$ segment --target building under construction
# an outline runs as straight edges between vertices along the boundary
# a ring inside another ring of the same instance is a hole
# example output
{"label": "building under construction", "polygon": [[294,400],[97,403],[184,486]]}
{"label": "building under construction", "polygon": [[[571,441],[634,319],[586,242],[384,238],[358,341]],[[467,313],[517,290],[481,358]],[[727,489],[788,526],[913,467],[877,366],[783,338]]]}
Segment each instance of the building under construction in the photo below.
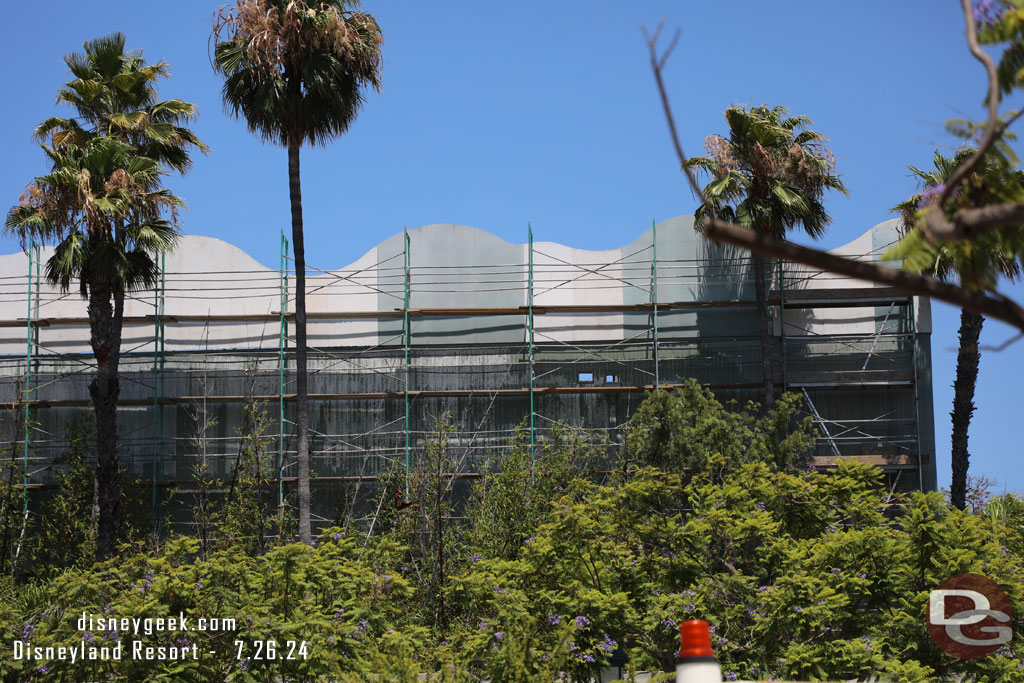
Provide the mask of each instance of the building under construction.
{"label": "building under construction", "polygon": [[[518,428],[540,443],[556,421],[599,432],[613,445],[646,392],[695,378],[722,399],[760,400],[763,381],[756,306],[749,254],[701,239],[689,215],[658,223],[619,250],[589,251],[532,239],[514,245],[475,227],[429,225],[390,237],[350,265],[335,270],[314,254],[307,276],[310,420],[315,522],[329,522],[338,487],[416,463],[436,417],[448,412],[455,428],[449,441],[465,474],[508,446]],[[189,236],[161,259],[162,275],[156,289],[133,293],[125,305],[121,364],[120,455],[125,467],[152,486],[155,507],[169,489],[194,486],[198,410],[210,418],[200,440],[211,478],[229,480],[239,449],[238,425],[246,402],[263,401],[273,420],[267,432],[280,495],[287,498],[294,483],[294,270],[283,235],[279,268],[266,268],[237,247],[216,239]],[[935,488],[931,382],[929,301],[891,289],[773,261],[768,285],[775,385],[800,394],[821,435],[813,463],[823,468],[848,455],[881,465],[898,488]],[[16,443],[27,489],[46,488],[54,470],[53,460],[66,450],[64,426],[77,414],[91,411],[88,386],[94,372],[85,302],[74,288],[65,294],[45,281],[45,264],[53,249],[30,246],[26,252],[0,256],[0,388],[6,444]],[[877,226],[834,253],[874,261],[897,239],[894,220]]]}

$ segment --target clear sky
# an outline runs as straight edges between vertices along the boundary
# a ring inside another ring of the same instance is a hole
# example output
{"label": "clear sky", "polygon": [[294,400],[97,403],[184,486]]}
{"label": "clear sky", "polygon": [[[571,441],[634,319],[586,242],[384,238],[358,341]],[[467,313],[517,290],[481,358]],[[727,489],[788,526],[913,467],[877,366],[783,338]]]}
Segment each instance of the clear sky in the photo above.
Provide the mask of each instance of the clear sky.
{"label": "clear sky", "polygon": [[[371,93],[360,117],[345,137],[324,149],[302,150],[307,259],[318,268],[341,267],[405,226],[455,222],[488,230],[511,242],[524,243],[529,220],[538,239],[592,249],[614,248],[631,241],[652,222],[691,212],[696,208],[673,156],[638,25],[654,26],[661,18],[684,33],[666,75],[685,150],[700,153],[705,135],[726,130],[722,113],[731,103],[783,105],[814,120],[814,128],[828,136],[851,195],[828,201],[835,226],[820,244],[831,249],[892,217],[888,209],[916,190],[905,165],[929,166],[933,149],[953,150],[954,142],[943,132],[943,121],[958,116],[983,117],[984,72],[965,50],[959,0],[866,0],[851,2],[733,0],[721,3],[680,0],[518,2],[367,0],[363,8],[377,16],[385,35],[382,94]],[[121,30],[149,61],[167,60],[173,76],[160,86],[160,96],[198,103],[202,116],[194,128],[211,149],[189,175],[166,183],[188,202],[184,231],[231,241],[271,267],[277,267],[280,229],[290,230],[286,159],[283,149],[262,144],[222,111],[219,82],[209,65],[208,42],[215,2],[57,1],[46,4],[8,3],[0,69],[6,104],[0,112],[3,156],[0,190],[5,206],[14,204],[30,178],[45,171],[44,156],[30,139],[33,127],[58,112],[53,97],[67,76],[61,57],[94,37]],[[1024,461],[1018,439],[1024,342],[983,355],[971,435],[972,471],[997,481],[997,489],[1024,490]],[[949,484],[949,423],[959,311],[934,303],[934,390],[940,486]],[[1007,326],[988,321],[981,336],[983,344],[998,346],[1014,334]],[[15,240],[0,238],[0,254],[18,250]],[[1004,290],[1024,301],[1024,286]]]}

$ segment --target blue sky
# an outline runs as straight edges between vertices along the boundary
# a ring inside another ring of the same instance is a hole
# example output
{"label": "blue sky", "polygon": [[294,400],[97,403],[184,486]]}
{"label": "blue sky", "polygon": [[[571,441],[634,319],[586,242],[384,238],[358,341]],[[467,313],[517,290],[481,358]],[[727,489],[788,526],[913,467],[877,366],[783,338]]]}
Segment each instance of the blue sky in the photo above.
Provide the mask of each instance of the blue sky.
{"label": "blue sky", "polygon": [[[661,18],[684,33],[665,75],[685,148],[691,154],[700,152],[706,134],[725,131],[722,113],[731,103],[780,104],[814,119],[814,128],[828,136],[851,195],[828,201],[835,226],[819,244],[827,248],[840,245],[891,216],[889,208],[917,189],[905,165],[929,166],[933,148],[954,148],[941,124],[952,117],[983,117],[984,73],[966,51],[958,0],[839,3],[795,0],[730,2],[573,0],[508,2],[365,2],[385,31],[383,92],[369,94],[365,109],[346,137],[324,149],[303,150],[303,192],[308,260],[318,268],[341,267],[402,228],[441,222],[474,225],[516,243],[525,241],[528,220],[538,238],[596,250],[629,243],[654,220],[690,213],[696,208],[673,156],[638,25],[654,26]],[[43,155],[30,139],[36,123],[58,112],[53,95],[67,77],[61,57],[89,39],[120,30],[150,61],[166,60],[173,72],[159,94],[198,103],[202,115],[194,129],[212,149],[186,178],[169,178],[167,185],[188,201],[184,231],[232,241],[268,265],[277,267],[279,231],[289,228],[286,153],[251,137],[243,124],[224,115],[219,82],[209,66],[208,41],[215,2],[148,3],[99,0],[90,3],[57,1],[41,8],[18,2],[7,7],[0,73],[8,97],[3,112],[0,193],[12,205],[31,177],[45,171]],[[1024,490],[1024,469],[1015,429],[1024,355],[1024,341],[983,356],[971,439],[972,471],[995,480],[999,489]],[[934,389],[940,486],[949,483],[949,426],[959,311],[934,303]],[[997,346],[1014,335],[1007,326],[988,321],[982,343]],[[15,241],[0,237],[0,254],[19,249]],[[1004,290],[1024,301],[1024,286]]]}

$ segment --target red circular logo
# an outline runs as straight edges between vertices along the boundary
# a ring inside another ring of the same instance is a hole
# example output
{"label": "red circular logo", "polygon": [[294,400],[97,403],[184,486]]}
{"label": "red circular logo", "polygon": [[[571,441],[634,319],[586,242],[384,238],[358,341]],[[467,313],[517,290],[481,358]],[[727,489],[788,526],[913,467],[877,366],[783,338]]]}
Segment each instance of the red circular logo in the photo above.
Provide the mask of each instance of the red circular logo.
{"label": "red circular logo", "polygon": [[979,658],[992,653],[1012,639],[1011,620],[1012,616],[1009,598],[999,585],[987,577],[976,574],[960,574],[946,580],[930,593],[926,613],[927,630],[933,640],[944,652],[961,659]]}

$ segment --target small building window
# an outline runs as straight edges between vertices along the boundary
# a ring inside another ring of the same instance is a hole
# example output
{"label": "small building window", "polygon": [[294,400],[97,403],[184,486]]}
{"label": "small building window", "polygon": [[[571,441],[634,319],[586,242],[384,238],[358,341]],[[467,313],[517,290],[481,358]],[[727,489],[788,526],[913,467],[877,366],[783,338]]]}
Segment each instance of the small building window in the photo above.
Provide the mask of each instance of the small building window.
{"label": "small building window", "polygon": [[616,383],[620,380],[617,376],[613,375],[606,375],[604,380],[606,384],[611,384]]}
{"label": "small building window", "polygon": [[594,374],[591,372],[580,372],[578,375],[578,383],[594,383]]}

